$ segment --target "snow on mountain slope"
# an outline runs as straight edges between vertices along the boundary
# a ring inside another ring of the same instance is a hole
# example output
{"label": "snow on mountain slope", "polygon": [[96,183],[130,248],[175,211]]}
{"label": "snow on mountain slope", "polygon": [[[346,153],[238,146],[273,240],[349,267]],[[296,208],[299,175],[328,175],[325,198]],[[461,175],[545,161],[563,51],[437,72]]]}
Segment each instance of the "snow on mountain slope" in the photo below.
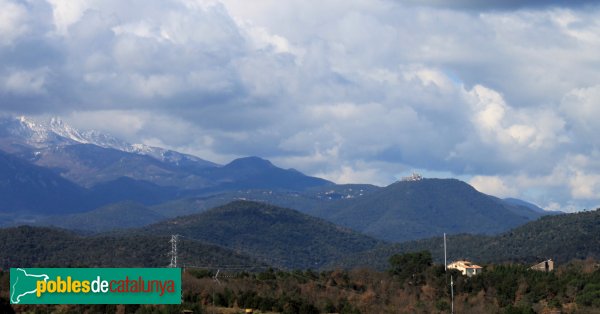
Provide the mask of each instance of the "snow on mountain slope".
{"label": "snow on mountain slope", "polygon": [[126,152],[149,156],[162,161],[178,165],[183,162],[191,162],[202,165],[206,167],[214,167],[218,165],[192,155],[180,153],[172,150],[140,144],[131,144],[105,133],[94,130],[81,131],[74,128],[67,124],[59,118],[54,117],[47,121],[43,121],[39,122],[25,116],[21,116],[16,118],[9,117],[0,119],[0,135],[11,137],[13,140],[27,144],[36,148],[45,148],[55,146],[61,146],[77,144],[91,144],[106,148],[110,148]]}
{"label": "snow on mountain slope", "polygon": [[24,117],[20,117],[16,118],[2,118],[0,121],[0,135],[15,142],[26,144],[37,148],[65,144],[74,144],[75,142],[67,138],[61,136],[53,132],[50,132],[48,128]]}
{"label": "snow on mountain slope", "polygon": [[[40,124],[41,128],[46,132],[50,133],[52,132],[58,135],[76,142],[81,143],[87,143],[85,144],[92,143],[84,137],[79,131],[73,128],[69,125],[64,123],[61,119],[54,117],[47,123]],[[27,121],[26,117],[21,117],[22,120]],[[30,121],[29,125],[35,125],[35,122],[31,123]]]}

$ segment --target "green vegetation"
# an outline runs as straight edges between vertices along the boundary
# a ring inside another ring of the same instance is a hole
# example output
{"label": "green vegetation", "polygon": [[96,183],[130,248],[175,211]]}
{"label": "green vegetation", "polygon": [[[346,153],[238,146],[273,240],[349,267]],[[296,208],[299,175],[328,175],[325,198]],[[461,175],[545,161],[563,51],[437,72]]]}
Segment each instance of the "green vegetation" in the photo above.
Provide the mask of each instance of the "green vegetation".
{"label": "green vegetation", "polygon": [[340,201],[310,214],[315,215],[380,239],[395,242],[426,238],[444,233],[461,233],[492,234],[501,232],[525,223],[540,216],[540,214],[524,206],[516,206],[477,191],[469,185],[456,179],[424,179],[419,181],[398,182],[359,198]]}
{"label": "green vegetation", "polygon": [[[170,236],[137,235],[133,236],[81,236],[68,231],[57,229],[21,226],[23,227],[0,229],[0,269],[7,269],[11,267],[164,267],[169,264]],[[187,240],[179,249],[180,255],[187,257],[183,262],[194,265],[202,265],[206,266],[226,264],[264,266],[247,256],[220,247],[191,240]]]}
{"label": "green vegetation", "polygon": [[[530,264],[550,258],[560,263],[564,263],[573,259],[582,259],[589,258],[600,259],[600,210],[569,214],[546,216],[496,236],[468,235],[452,235],[448,237],[448,260],[467,258],[479,263],[492,263],[515,262]],[[351,268],[364,266],[385,269],[389,257],[397,253],[427,250],[432,253],[433,260],[439,263],[443,262],[443,237],[433,238],[381,246],[371,251],[361,253],[332,264],[336,266],[343,266]]]}
{"label": "green vegetation", "polygon": [[282,208],[262,203],[243,201],[236,201],[227,205],[215,208],[195,215],[183,216],[149,226],[140,230],[140,234],[168,235],[173,234],[180,234],[187,238],[208,242],[248,254],[274,266],[286,268],[319,268],[350,253],[365,251],[383,243],[375,239],[311,216],[306,215],[294,210]]}
{"label": "green vegetation", "polygon": [[[183,304],[179,306],[106,305],[100,306],[14,306],[15,311],[111,312],[122,311],[129,313],[166,313],[188,309],[196,313],[239,313],[240,309],[251,308],[261,312],[296,313],[450,313],[451,300],[450,296],[449,277],[453,276],[455,298],[454,305],[456,313],[545,313],[558,310],[564,313],[600,313],[598,298],[600,291],[600,270],[598,262],[591,260],[570,262],[549,273],[534,271],[522,265],[486,265],[483,274],[469,278],[463,276],[457,271],[445,272],[442,265],[431,264],[431,257],[427,251],[394,256],[391,260],[388,272],[355,269],[350,271],[343,270],[316,272],[309,270],[284,271],[269,269],[262,272],[222,272],[218,283],[213,278],[215,271],[210,269],[186,270],[183,275]],[[8,274],[0,272],[0,309],[8,313],[10,309],[7,303]]]}
{"label": "green vegetation", "polygon": [[[266,264],[287,268],[305,268],[322,269],[368,267],[382,270],[387,268],[389,257],[395,254],[404,252],[431,251],[433,261],[439,263],[443,261],[443,238],[435,238],[396,244],[386,244],[355,232],[291,210],[253,202],[236,202],[225,206],[196,215],[177,218],[139,230],[85,237],[59,229],[25,227],[5,229],[0,229],[0,252],[7,252],[0,255],[0,267],[22,263],[33,265],[44,263],[73,265],[77,263],[88,265],[115,263],[128,264],[164,265],[168,263],[169,235],[182,234],[182,260],[189,265],[206,265],[194,262],[196,247],[199,253],[206,248],[227,256],[231,251],[216,246],[225,247],[248,255]],[[560,264],[573,259],[600,258],[600,210],[545,217],[497,236],[457,235],[448,237],[448,260],[466,258],[478,263],[494,263],[515,262],[531,264],[550,258]],[[115,247],[124,249],[115,252]]]}
{"label": "green vegetation", "polygon": [[391,267],[389,271],[392,274],[396,276],[401,280],[411,279],[411,282],[417,284],[423,280],[423,278],[417,277],[417,274],[422,274],[426,269],[432,265],[431,253],[427,251],[421,251],[423,252],[418,252],[402,254],[397,254],[390,257],[389,262]]}
{"label": "green vegetation", "polygon": [[[166,313],[189,309],[198,313],[249,307],[279,313],[450,313],[449,276],[453,277],[455,296],[454,306],[457,313],[537,313],[559,310],[565,313],[600,313],[600,218],[600,210],[579,213],[545,217],[495,237],[466,235],[450,236],[448,243],[450,261],[464,256],[485,267],[482,274],[471,278],[464,277],[457,271],[445,272],[443,266],[432,263],[441,261],[443,256],[443,240],[438,238],[389,245],[296,211],[254,202],[239,201],[196,215],[182,217],[126,233],[85,236],[59,229],[28,227],[0,229],[0,270],[15,267],[160,267],[168,265],[169,239],[172,233],[183,234],[180,249],[180,261],[189,266],[184,275],[184,304],[177,306],[144,306],[134,305],[11,307],[7,302],[8,272],[0,272],[0,312],[91,312]],[[304,268],[327,266],[321,262],[345,256],[348,252],[358,254],[359,262],[345,259],[352,270],[321,271],[286,271],[266,268],[265,260],[292,268]],[[529,266],[546,258],[553,258],[558,266],[554,272],[547,273],[530,270]],[[357,268],[365,262],[372,266],[380,265],[381,271]],[[239,252],[252,253],[251,257],[213,244],[226,246]],[[221,270],[218,283],[213,278],[217,269]]]}

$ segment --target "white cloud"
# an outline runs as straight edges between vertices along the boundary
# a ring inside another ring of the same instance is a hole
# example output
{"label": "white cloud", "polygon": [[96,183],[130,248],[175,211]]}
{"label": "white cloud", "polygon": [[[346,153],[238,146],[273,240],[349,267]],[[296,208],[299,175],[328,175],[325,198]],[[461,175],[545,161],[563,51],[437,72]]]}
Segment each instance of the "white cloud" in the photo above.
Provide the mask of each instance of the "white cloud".
{"label": "white cloud", "polygon": [[7,0],[0,0],[0,45],[9,45],[16,39],[24,35],[28,30],[28,13],[26,9],[22,4]]}
{"label": "white cloud", "polygon": [[498,153],[502,152],[513,157],[515,162],[522,162],[524,158],[537,157],[542,153],[551,153],[554,149],[571,141],[565,129],[565,120],[554,110],[546,106],[527,108],[513,108],[506,103],[503,96],[497,92],[481,85],[477,85],[473,89],[465,92],[472,107],[471,120],[478,131],[479,136],[484,144],[494,147]]}
{"label": "white cloud", "polygon": [[68,35],[68,28],[73,24],[77,22],[84,14],[85,10],[89,9],[92,1],[90,0],[46,0],[52,5],[53,17],[53,21],[57,32],[62,35]]}
{"label": "white cloud", "polygon": [[560,109],[569,119],[571,123],[571,127],[583,135],[586,135],[586,140],[592,141],[597,145],[599,144],[597,135],[600,131],[600,125],[598,122],[598,117],[600,117],[600,85],[594,85],[596,86],[578,88],[568,92],[562,100]]}
{"label": "white cloud", "polygon": [[353,165],[343,165],[337,169],[330,172],[324,172],[315,174],[318,176],[340,184],[344,184],[363,183],[368,182],[374,184],[382,184],[384,183],[379,181],[382,175],[381,170],[374,168],[370,168],[365,164],[361,162]]}
{"label": "white cloud", "polygon": [[[469,93],[473,100],[474,109],[475,113],[473,119],[474,124],[483,131],[491,133],[498,133],[502,127],[502,120],[503,120],[507,110],[507,106],[504,101],[502,96],[495,91],[480,85],[476,85]],[[502,134],[498,134],[498,136],[502,136]]]}
{"label": "white cloud", "polygon": [[571,179],[569,183],[571,187],[571,194],[573,198],[578,199],[597,199],[600,192],[600,174],[588,174],[581,172],[577,172]]}
{"label": "white cloud", "polygon": [[394,181],[394,175],[412,169],[470,177],[482,189],[504,195],[521,196],[548,207],[577,208],[600,202],[597,179],[600,168],[591,161],[599,149],[600,87],[598,6],[524,6],[491,3],[482,6],[468,0],[457,6],[440,5],[416,6],[403,1],[326,0],[316,6],[310,2],[265,0],[249,2],[207,0],[137,1],[93,0],[26,2],[0,1],[0,103],[4,112],[66,115],[72,124],[111,130],[133,142],[158,143],[221,162],[243,155],[260,155],[287,166],[343,182],[367,181],[385,184]]}
{"label": "white cloud", "polygon": [[146,127],[145,123],[144,114],[140,112],[135,112],[119,110],[103,110],[101,111],[76,111],[65,117],[64,118],[69,124],[79,129],[86,130],[90,129],[104,132],[129,141],[133,140],[137,137],[137,133]]}
{"label": "white cloud", "polygon": [[515,187],[509,187],[500,177],[494,176],[474,176],[469,182],[473,187],[479,191],[487,194],[496,196],[501,197],[515,197],[518,193]]}

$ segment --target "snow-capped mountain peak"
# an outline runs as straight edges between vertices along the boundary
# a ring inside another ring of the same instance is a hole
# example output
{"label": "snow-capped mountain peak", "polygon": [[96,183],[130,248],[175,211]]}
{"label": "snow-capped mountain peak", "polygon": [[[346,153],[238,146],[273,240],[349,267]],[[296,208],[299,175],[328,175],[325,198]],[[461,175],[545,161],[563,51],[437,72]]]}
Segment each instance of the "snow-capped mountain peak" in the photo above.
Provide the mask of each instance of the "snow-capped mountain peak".
{"label": "snow-capped mountain peak", "polygon": [[77,144],[91,144],[105,148],[109,148],[131,153],[149,156],[162,161],[177,164],[184,160],[203,163],[209,166],[216,166],[216,164],[203,160],[195,156],[181,153],[163,148],[149,146],[144,144],[132,144],[119,139],[108,134],[94,130],[80,131],[71,126],[58,117],[54,117],[48,120],[39,122],[24,116],[20,116],[16,118],[0,118],[0,134],[4,131],[17,140],[37,148],[45,148],[55,146],[61,146]]}
{"label": "snow-capped mountain peak", "polygon": [[11,136],[20,140],[34,147],[44,147],[50,145],[58,145],[62,143],[66,143],[69,139],[53,132],[46,126],[24,116],[20,116],[16,118],[4,118],[0,119],[0,125],[5,132]]}
{"label": "snow-capped mountain peak", "polygon": [[25,126],[32,129],[35,128],[35,122],[32,121],[28,119],[24,116],[20,116],[15,119]]}
{"label": "snow-capped mountain peak", "polygon": [[132,145],[108,134],[94,130],[84,131],[80,131],[66,123],[58,117],[53,117],[46,121],[36,121],[25,116],[21,116],[13,120],[9,119],[1,121],[0,125],[7,129],[11,134],[22,138],[27,143],[36,147],[44,147],[56,145],[70,145],[78,143],[83,144],[92,144],[106,148],[112,148],[129,152],[133,151]]}
{"label": "snow-capped mountain peak", "polygon": [[54,117],[50,119],[50,120],[47,126],[48,131],[54,132],[55,134],[80,143],[90,143],[80,132],[69,125],[65,123],[58,117]]}

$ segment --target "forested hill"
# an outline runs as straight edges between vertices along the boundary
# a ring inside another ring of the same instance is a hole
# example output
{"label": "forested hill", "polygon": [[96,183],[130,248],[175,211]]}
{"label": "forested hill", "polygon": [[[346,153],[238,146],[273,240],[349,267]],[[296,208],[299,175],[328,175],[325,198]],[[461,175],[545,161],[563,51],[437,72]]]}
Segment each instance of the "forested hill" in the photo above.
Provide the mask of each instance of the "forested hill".
{"label": "forested hill", "polygon": [[455,179],[423,179],[416,181],[403,181],[395,183],[359,198],[340,201],[312,214],[377,238],[392,242],[399,242],[427,238],[446,232],[450,234],[464,233],[483,234],[497,234],[536,219],[543,215],[524,206],[513,205],[491,196],[481,193],[466,183]]}
{"label": "forested hill", "polygon": [[[466,235],[465,234],[448,236],[447,241],[448,261],[466,258],[478,263],[492,263],[513,262],[532,263],[549,258],[561,263],[574,259],[600,258],[600,208],[592,211],[558,215],[546,216],[496,236]],[[436,262],[443,262],[443,237],[436,237],[427,239],[388,245],[350,257],[336,264],[346,267],[369,266],[384,269],[388,263],[388,257],[396,253],[426,250],[431,252]]]}
{"label": "forested hill", "polygon": [[323,220],[293,210],[257,202],[241,201],[237,201],[197,214],[179,217],[152,225],[139,230],[140,234],[166,235],[179,234],[188,238],[200,240],[233,249],[261,259],[274,266],[289,268],[308,268],[317,269],[328,263],[353,253],[369,250],[384,242]]}
{"label": "forested hill", "polygon": [[[20,227],[0,229],[0,269],[7,269],[11,267],[166,267],[170,261],[169,253],[171,249],[170,236],[139,235],[135,236],[81,236],[66,230],[37,227],[22,226]],[[187,239],[181,241],[178,254],[180,264],[198,266],[243,265],[261,267],[266,265],[258,263],[250,257],[219,247]]]}

